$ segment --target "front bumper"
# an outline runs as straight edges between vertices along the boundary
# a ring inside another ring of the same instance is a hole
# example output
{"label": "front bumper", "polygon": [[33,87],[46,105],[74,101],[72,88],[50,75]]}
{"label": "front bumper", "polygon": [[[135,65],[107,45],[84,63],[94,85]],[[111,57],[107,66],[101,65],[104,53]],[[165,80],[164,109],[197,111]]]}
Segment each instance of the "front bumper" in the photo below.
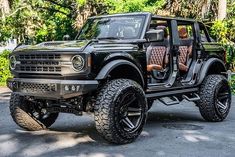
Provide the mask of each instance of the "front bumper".
{"label": "front bumper", "polygon": [[7,84],[7,85],[12,91],[17,93],[21,95],[38,97],[48,99],[65,99],[74,97],[88,93],[93,91],[97,89],[98,85],[98,81],[94,80],[65,80],[45,79],[34,79],[16,78],[12,78],[14,79],[8,79]]}

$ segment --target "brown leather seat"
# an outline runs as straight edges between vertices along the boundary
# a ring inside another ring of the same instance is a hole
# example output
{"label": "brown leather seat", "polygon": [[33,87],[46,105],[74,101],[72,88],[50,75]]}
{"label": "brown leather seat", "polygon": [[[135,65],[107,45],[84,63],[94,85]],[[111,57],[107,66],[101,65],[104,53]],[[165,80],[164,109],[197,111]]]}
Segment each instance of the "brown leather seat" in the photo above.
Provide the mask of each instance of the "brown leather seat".
{"label": "brown leather seat", "polygon": [[157,29],[163,29],[164,31],[164,37],[165,37],[164,41],[160,42],[151,43],[147,50],[147,71],[150,71],[155,70],[162,71],[165,67],[168,61],[167,57],[168,47],[169,44],[168,44],[166,27],[164,26],[159,26],[161,27],[157,27]]}
{"label": "brown leather seat", "polygon": [[179,62],[179,70],[182,71],[186,72],[188,71],[188,67],[187,63],[190,56],[191,58],[192,52],[192,39],[191,41],[188,37],[187,29],[185,27],[181,27],[179,30],[179,36],[181,40],[181,46],[179,46],[179,52],[180,52],[178,60]]}
{"label": "brown leather seat", "polygon": [[161,46],[153,46],[151,50],[149,62],[147,66],[147,71],[152,71],[153,69],[158,70],[159,70],[159,71],[164,69],[164,65],[166,56],[167,48],[167,47],[163,45]]}

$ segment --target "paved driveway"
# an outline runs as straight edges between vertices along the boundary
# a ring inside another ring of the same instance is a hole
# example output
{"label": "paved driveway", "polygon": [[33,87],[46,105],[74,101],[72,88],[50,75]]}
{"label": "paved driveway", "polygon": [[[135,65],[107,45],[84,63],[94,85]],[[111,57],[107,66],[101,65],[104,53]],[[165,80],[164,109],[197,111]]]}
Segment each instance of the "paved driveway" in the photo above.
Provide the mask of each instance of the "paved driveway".
{"label": "paved driveway", "polygon": [[209,123],[204,121],[200,115],[197,107],[191,103],[185,102],[178,105],[167,107],[157,102],[150,111],[147,123],[140,137],[133,143],[125,145],[112,145],[100,138],[95,129],[92,115],[86,115],[81,117],[68,114],[61,114],[55,124],[47,131],[31,132],[23,131],[22,129],[15,125],[10,116],[8,106],[9,90],[0,87],[0,156],[18,156],[22,157],[31,156],[50,157],[55,156],[59,157],[66,156],[93,157],[121,157],[125,156],[130,157],[188,157],[235,157],[235,108],[234,104],[226,121],[218,123]]}

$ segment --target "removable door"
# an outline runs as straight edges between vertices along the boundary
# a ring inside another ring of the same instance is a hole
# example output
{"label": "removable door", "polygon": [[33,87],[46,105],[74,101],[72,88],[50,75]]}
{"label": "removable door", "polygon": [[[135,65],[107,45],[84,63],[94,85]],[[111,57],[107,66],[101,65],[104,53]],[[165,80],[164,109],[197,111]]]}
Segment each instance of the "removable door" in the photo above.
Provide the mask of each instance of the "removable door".
{"label": "removable door", "polygon": [[159,19],[156,17],[157,18],[153,18],[151,23],[149,27],[149,30],[162,30],[164,38],[162,41],[154,42],[150,42],[146,52],[147,60],[148,83],[148,88],[151,89],[158,88],[156,89],[168,88],[174,85],[177,75],[178,71],[177,60],[177,55],[179,44],[178,33],[176,27],[177,29],[177,24],[175,20],[165,20]]}

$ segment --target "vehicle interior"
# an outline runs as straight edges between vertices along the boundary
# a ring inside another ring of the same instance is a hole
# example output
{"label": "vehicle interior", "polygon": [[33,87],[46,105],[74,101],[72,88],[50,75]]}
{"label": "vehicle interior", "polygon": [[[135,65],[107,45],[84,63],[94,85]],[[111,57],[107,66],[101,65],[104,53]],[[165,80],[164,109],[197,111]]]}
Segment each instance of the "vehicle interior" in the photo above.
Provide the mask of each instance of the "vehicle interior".
{"label": "vehicle interior", "polygon": [[192,25],[179,25],[178,28],[180,43],[181,43],[179,47],[178,65],[179,69],[179,74],[181,78],[181,81],[186,81],[186,78],[190,80],[191,79],[186,77],[188,76],[191,77],[191,74],[190,76],[186,74],[190,74],[189,70],[191,65],[192,65],[192,61],[195,59],[192,57],[195,57],[193,52],[194,40],[193,29]]}
{"label": "vehicle interior", "polygon": [[[147,34],[148,45],[146,45],[147,70],[148,88],[148,95],[146,96],[153,100],[157,99],[167,105],[171,105],[178,104],[181,100],[185,99],[190,101],[194,101],[199,100],[199,96],[195,92],[197,88],[193,88],[196,82],[197,75],[202,63],[198,57],[198,53],[195,47],[197,45],[195,28],[198,24],[193,21],[176,20],[168,19],[164,19],[153,18],[146,34]],[[157,37],[155,40],[151,40],[148,36],[148,32],[150,32],[155,30]]]}
{"label": "vehicle interior", "polygon": [[[172,47],[171,42],[171,36],[170,30],[171,30],[170,26],[170,22],[166,20],[166,21],[156,19],[151,22],[149,27],[149,31],[154,30],[158,30],[162,31],[161,35],[163,36],[161,41],[150,41],[146,48],[147,67],[148,77],[148,82],[149,86],[160,86],[171,87],[176,80],[172,80],[172,74],[173,64],[171,51]],[[188,82],[190,82],[195,76],[192,75],[192,73],[196,59],[196,53],[192,51],[195,44],[195,34],[194,30],[193,23],[188,22],[177,22],[177,27],[180,45],[178,46],[177,67],[177,82],[179,79],[183,86]]]}
{"label": "vehicle interior", "polygon": [[119,16],[121,17],[104,18],[98,19],[100,18],[94,19],[89,19],[81,31],[78,38],[79,39],[83,40],[84,39],[88,39],[88,40],[96,38],[103,39],[109,38],[120,39],[134,39],[139,37],[141,32],[141,30],[143,23],[144,18],[143,16],[139,16],[127,17]]}
{"label": "vehicle interior", "polygon": [[162,84],[166,81],[169,76],[169,68],[170,70],[169,63],[169,53],[170,49],[169,34],[169,29],[167,21],[152,21],[152,23],[150,25],[149,30],[157,30],[162,31],[161,38],[163,39],[160,41],[153,41],[148,44],[150,45],[147,45],[146,55],[147,59],[147,70],[149,75],[148,76],[148,83],[151,84],[155,84],[159,83]]}

